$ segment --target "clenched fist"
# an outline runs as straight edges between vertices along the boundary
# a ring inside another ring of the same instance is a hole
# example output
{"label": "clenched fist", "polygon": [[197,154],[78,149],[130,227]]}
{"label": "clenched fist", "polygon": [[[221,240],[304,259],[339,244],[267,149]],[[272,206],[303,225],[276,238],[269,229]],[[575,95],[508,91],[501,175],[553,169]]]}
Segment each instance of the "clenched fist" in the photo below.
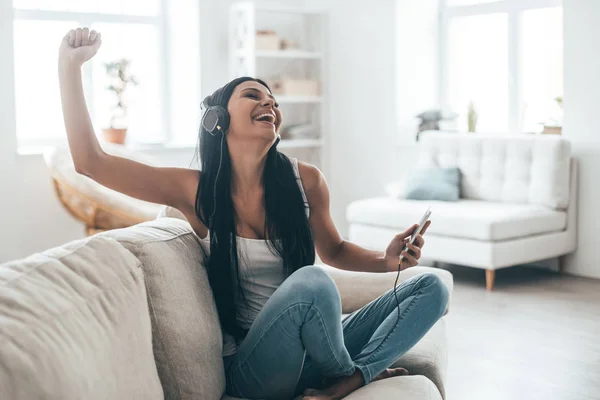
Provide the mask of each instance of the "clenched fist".
{"label": "clenched fist", "polygon": [[87,27],[85,28],[78,28],[74,30],[70,30],[64,37],[61,43],[59,51],[59,63],[67,63],[79,67],[94,56],[100,47],[102,42],[100,33],[93,30],[90,31]]}

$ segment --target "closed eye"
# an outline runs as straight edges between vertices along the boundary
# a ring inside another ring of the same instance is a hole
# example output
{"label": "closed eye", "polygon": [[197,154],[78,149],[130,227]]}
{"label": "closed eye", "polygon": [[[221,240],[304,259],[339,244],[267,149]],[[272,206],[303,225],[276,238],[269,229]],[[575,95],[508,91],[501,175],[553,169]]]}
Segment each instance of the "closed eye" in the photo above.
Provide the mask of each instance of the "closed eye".
{"label": "closed eye", "polygon": [[[245,97],[251,98],[258,101],[260,100],[260,96],[258,94],[258,90],[251,88],[243,90],[247,93],[244,94]],[[274,101],[274,106],[275,108],[279,108],[279,103],[275,102]],[[272,96],[268,96],[270,97],[274,99]]]}

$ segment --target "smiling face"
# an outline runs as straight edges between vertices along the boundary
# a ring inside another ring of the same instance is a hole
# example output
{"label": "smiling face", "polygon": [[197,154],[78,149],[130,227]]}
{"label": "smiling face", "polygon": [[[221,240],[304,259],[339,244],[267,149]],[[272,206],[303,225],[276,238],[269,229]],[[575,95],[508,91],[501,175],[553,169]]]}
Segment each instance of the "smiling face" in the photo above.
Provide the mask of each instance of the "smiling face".
{"label": "smiling face", "polygon": [[238,85],[233,92],[228,104],[228,109],[230,116],[230,123],[228,135],[233,138],[249,139],[256,138],[261,138],[267,140],[275,140],[282,122],[282,115],[275,100],[267,88],[258,82],[254,81],[245,81]]}

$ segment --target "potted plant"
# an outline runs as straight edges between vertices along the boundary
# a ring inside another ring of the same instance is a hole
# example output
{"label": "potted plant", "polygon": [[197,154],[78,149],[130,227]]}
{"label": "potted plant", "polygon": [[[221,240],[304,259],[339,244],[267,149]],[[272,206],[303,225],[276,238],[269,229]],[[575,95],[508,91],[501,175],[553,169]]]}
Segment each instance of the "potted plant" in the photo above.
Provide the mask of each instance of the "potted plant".
{"label": "potted plant", "polygon": [[106,72],[111,82],[106,89],[114,93],[116,97],[116,105],[111,109],[110,126],[103,130],[103,137],[107,142],[119,144],[124,144],[125,142],[128,125],[127,118],[127,108],[125,98],[125,94],[129,85],[138,85],[137,79],[129,73],[130,60],[123,58],[111,62],[105,63]]}
{"label": "potted plant", "polygon": [[476,132],[477,123],[479,118],[479,115],[473,101],[471,101],[468,106],[467,119],[468,132]]}
{"label": "potted plant", "polygon": [[557,107],[557,111],[554,112],[552,117],[547,121],[543,125],[543,129],[542,133],[547,134],[558,134],[558,135],[562,134],[562,124],[563,102],[563,96],[559,96],[554,98]]}

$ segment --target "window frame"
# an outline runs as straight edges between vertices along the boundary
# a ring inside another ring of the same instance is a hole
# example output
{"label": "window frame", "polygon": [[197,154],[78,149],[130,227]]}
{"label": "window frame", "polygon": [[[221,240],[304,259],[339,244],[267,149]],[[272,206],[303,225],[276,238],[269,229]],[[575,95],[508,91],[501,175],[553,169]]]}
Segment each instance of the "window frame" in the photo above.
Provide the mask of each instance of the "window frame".
{"label": "window frame", "polygon": [[[42,10],[38,9],[20,9],[13,6],[12,1],[8,0],[13,12],[10,18],[10,41],[14,44],[14,22],[18,20],[35,21],[74,20],[79,27],[90,26],[94,23],[101,23],[143,24],[155,26],[158,30],[159,46],[158,52],[159,58],[159,74],[161,78],[159,90],[160,95],[159,106],[162,111],[161,120],[161,143],[165,145],[176,140],[172,131],[172,104],[170,60],[167,56],[170,54],[168,20],[167,0],[159,0],[157,16],[131,15],[69,11]],[[16,113],[12,113],[15,129],[13,134],[17,147],[17,151],[55,146],[65,141],[45,137],[41,135],[31,139],[20,139],[17,130]],[[94,111],[92,78],[93,74],[93,65],[91,64],[82,70],[82,78],[84,87],[86,91],[87,105],[92,116]],[[8,60],[14,68],[14,51],[9,51]],[[16,112],[16,88],[13,84],[13,94],[14,108]]]}
{"label": "window frame", "polygon": [[523,129],[520,114],[524,104],[521,82],[522,71],[521,66],[522,61],[521,52],[521,27],[523,11],[548,8],[563,7],[562,0],[502,0],[479,4],[450,6],[446,0],[439,0],[439,57],[439,102],[441,109],[445,112],[452,111],[449,105],[449,41],[449,30],[452,19],[462,17],[483,15],[497,13],[507,13],[508,53],[507,61],[508,77],[508,134],[523,134]]}

